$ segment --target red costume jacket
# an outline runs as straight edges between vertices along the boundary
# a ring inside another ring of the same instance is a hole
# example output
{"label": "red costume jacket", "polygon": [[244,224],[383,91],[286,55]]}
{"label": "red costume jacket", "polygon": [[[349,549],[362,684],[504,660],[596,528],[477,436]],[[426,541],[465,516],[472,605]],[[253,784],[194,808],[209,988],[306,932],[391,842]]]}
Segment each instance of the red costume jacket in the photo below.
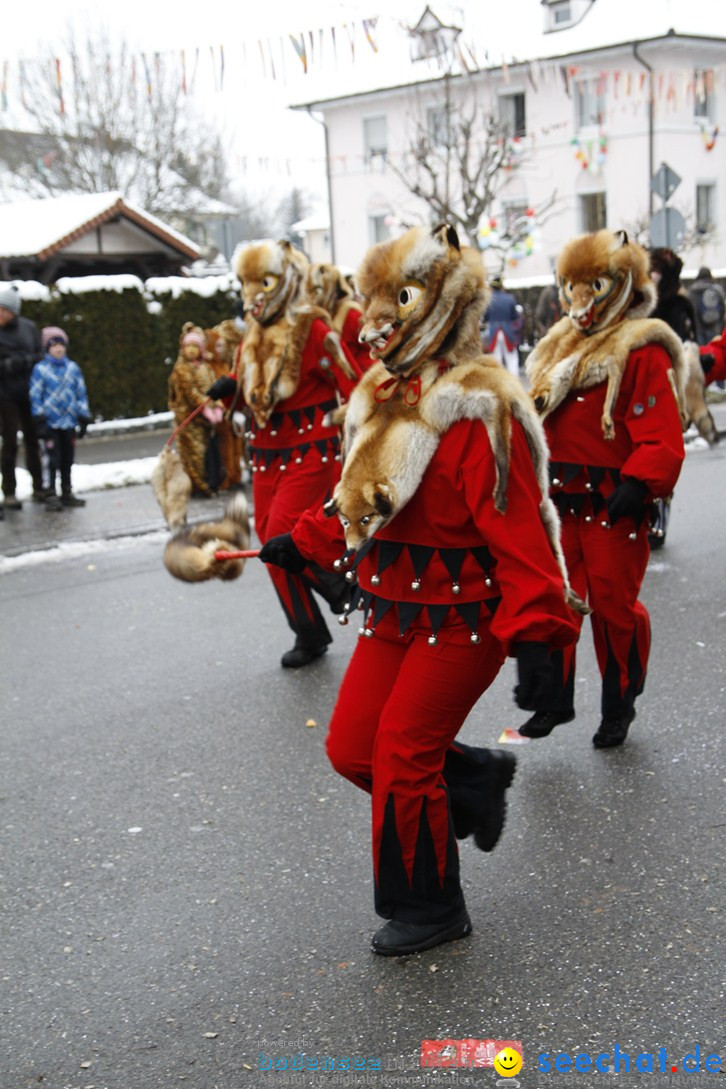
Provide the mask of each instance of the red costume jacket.
{"label": "red costume jacket", "polygon": [[575,513],[598,514],[604,509],[604,502],[623,477],[632,477],[644,482],[653,498],[668,496],[675,486],[684,457],[681,418],[668,375],[671,359],[661,346],[651,345],[631,351],[626,364],[619,393],[612,413],[615,429],[614,440],[603,438],[601,419],[606,388],[606,382],[588,388],[571,390],[565,399],[544,421],[550,452],[551,494],[562,514],[569,508]]}
{"label": "red costume jacket", "polygon": [[[299,387],[292,396],[279,402],[266,427],[258,429],[253,419],[248,436],[248,454],[253,470],[286,469],[299,465],[310,451],[317,451],[318,458],[326,463],[339,454],[339,430],[337,426],[326,426],[323,422],[324,416],[338,405],[337,391],[346,400],[355,385],[338,367],[331,364],[324,347],[324,340],[330,329],[322,320],[317,319],[313,321],[301,359]],[[347,350],[346,355],[357,376],[361,371]]]}
{"label": "red costume jacket", "polygon": [[720,336],[715,338],[710,342],[699,349],[702,356],[712,356],[714,361],[713,363],[705,373],[705,384],[708,385],[715,381],[726,381],[726,328]]}
{"label": "red costume jacket", "polygon": [[[480,421],[458,420],[442,438],[414,496],[391,522],[381,528],[353,559],[368,628],[373,628],[381,617],[395,607],[401,632],[427,613],[433,641],[447,618],[459,616],[471,629],[473,641],[479,618],[491,616],[490,630],[510,654],[517,641],[541,641],[558,648],[575,640],[578,628],[571,610],[565,603],[563,579],[539,514],[540,492],[524,433],[516,420],[512,425],[511,463],[505,515],[495,510],[493,499],[495,468],[486,428]],[[326,518],[322,511],[307,511],[296,524],[292,536],[301,553],[325,567],[332,568],[346,547],[338,517]]]}

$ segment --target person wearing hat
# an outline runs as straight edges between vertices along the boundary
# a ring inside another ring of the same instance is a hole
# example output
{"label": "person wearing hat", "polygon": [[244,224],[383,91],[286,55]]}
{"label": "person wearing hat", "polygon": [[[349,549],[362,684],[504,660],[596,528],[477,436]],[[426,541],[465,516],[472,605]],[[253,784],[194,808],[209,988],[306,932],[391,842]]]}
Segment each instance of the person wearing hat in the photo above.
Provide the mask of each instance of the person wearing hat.
{"label": "person wearing hat", "polygon": [[[57,511],[67,507],[85,506],[85,501],[74,495],[71,486],[71,472],[74,459],[76,429],[82,438],[91,419],[85,382],[79,365],[67,357],[68,337],[61,327],[49,326],[42,330],[41,336],[44,358],[33,367],[30,382],[31,411],[43,440],[49,463],[49,491],[45,501],[47,511]],[[60,473],[61,493],[60,498],[55,491],[56,473]]]}
{"label": "person wearing hat", "polygon": [[[43,354],[40,335],[36,325],[28,319],[20,316],[21,304],[20,292],[16,284],[0,283],[0,424],[3,436],[1,461],[2,487],[5,507],[10,510],[21,509],[21,502],[16,496],[16,468],[18,449],[17,436],[19,431],[23,432],[26,466],[32,478],[34,499],[41,500],[45,498],[39,442],[31,414],[29,395],[29,381],[33,367]],[[3,509],[0,505],[0,518]]]}

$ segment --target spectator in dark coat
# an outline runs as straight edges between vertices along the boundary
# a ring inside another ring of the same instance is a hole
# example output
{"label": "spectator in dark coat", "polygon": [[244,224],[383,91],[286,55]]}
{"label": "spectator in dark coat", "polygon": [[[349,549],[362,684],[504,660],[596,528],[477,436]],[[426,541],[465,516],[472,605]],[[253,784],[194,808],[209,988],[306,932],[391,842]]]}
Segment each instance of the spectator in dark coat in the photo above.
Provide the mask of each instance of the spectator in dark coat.
{"label": "spectator in dark coat", "polygon": [[699,345],[706,345],[713,339],[720,336],[726,323],[726,297],[720,284],[714,280],[710,268],[702,267],[688,293],[695,312],[696,322],[696,331]]}
{"label": "spectator in dark coat", "polygon": [[684,263],[671,248],[656,248],[651,251],[651,277],[656,284],[658,296],[655,309],[649,317],[661,319],[672,328],[683,341],[696,341],[696,319],[693,306],[685,290],[681,286],[679,277]]}
{"label": "spectator in dark coat", "polygon": [[43,356],[39,331],[33,322],[20,316],[21,304],[20,293],[16,285],[0,282],[0,421],[2,428],[2,452],[0,463],[5,508],[12,510],[20,509],[22,504],[16,496],[16,466],[18,450],[17,436],[19,429],[23,432],[26,466],[32,478],[34,499],[44,500],[42,469],[38,435],[31,415],[29,393],[29,381],[33,367]]}

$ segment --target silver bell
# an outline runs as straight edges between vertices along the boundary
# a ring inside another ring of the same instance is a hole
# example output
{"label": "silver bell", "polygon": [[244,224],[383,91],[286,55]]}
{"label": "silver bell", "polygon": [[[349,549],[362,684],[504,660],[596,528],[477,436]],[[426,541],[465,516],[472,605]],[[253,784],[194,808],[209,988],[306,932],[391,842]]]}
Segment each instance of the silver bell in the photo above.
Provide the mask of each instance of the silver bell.
{"label": "silver bell", "polygon": [[591,523],[593,520],[592,516],[588,515],[584,519],[586,523]]}
{"label": "silver bell", "polygon": [[328,462],[328,458],[325,454],[321,459],[322,463],[326,463]]}
{"label": "silver bell", "polygon": [[421,584],[419,579],[415,579],[411,584],[411,590],[417,592],[421,589]]}
{"label": "silver bell", "polygon": [[562,481],[557,478],[553,478],[552,483],[553,487],[558,487],[562,486]]}
{"label": "silver bell", "polygon": [[356,574],[354,570],[350,570],[345,574],[345,578],[349,583],[353,583],[356,579]]}
{"label": "silver bell", "polygon": [[461,588],[459,584],[455,582],[452,586],[452,593],[456,595],[460,594],[461,590]]}
{"label": "silver bell", "polygon": [[347,614],[342,614],[337,617],[339,625],[344,626],[349,623],[349,618]]}
{"label": "silver bell", "polygon": [[478,644],[481,642],[481,638],[477,631],[473,631],[470,636],[470,640],[472,644]]}
{"label": "silver bell", "polygon": [[341,566],[342,568],[343,563],[342,559],[338,558],[333,562],[333,566],[335,570],[340,570]]}
{"label": "silver bell", "polygon": [[588,492],[593,490],[593,486],[591,482],[587,481],[585,484],[585,488]]}
{"label": "silver bell", "polygon": [[433,646],[437,645],[437,639],[436,635],[432,634],[432,635],[428,637],[428,645]]}
{"label": "silver bell", "polygon": [[492,586],[492,582],[491,578],[487,577],[485,579],[485,584],[488,588]]}
{"label": "silver bell", "polygon": [[637,533],[632,531],[629,535],[629,539],[632,540],[636,540],[637,538]]}
{"label": "silver bell", "polygon": [[371,577],[371,581],[372,585],[376,586],[380,585],[381,580],[379,574],[375,574]]}
{"label": "silver bell", "polygon": [[610,526],[608,522],[604,520],[601,520],[600,525],[604,528],[609,530]]}
{"label": "silver bell", "polygon": [[276,429],[270,431],[271,436],[277,436],[278,432]]}
{"label": "silver bell", "polygon": [[297,458],[296,456],[295,463],[297,464],[301,464],[302,460],[302,457],[298,456]]}

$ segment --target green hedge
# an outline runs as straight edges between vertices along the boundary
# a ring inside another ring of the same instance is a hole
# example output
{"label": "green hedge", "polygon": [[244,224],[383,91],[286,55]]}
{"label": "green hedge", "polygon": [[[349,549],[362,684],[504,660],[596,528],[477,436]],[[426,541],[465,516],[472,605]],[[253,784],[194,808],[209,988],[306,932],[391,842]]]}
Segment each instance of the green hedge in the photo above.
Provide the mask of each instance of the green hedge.
{"label": "green hedge", "polygon": [[[177,357],[179,337],[183,323],[190,320],[206,329],[235,314],[236,293],[218,290],[207,298],[190,289],[175,298],[171,291],[153,295],[129,286],[123,290],[80,291],[76,294],[66,290],[62,294],[52,288],[48,300],[23,300],[22,313],[40,327],[57,324],[67,331],[70,340],[69,355],[79,363],[85,376],[93,416],[109,420],[136,417],[167,410],[167,382],[171,366]],[[157,304],[149,308],[148,301]]]}

